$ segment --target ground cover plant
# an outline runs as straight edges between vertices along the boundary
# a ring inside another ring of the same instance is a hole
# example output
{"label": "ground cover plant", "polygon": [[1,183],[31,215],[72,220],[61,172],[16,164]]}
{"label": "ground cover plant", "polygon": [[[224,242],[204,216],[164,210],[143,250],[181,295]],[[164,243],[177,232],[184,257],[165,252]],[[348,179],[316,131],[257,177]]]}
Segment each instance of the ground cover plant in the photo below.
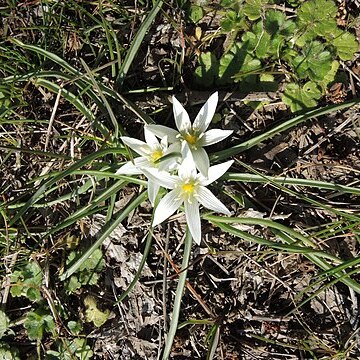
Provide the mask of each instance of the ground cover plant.
{"label": "ground cover plant", "polygon": [[20,2],[8,0],[0,6],[0,244],[1,263],[0,359],[357,359],[360,355],[359,325],[360,261],[359,174],[360,170],[359,73],[359,5],[357,1],[294,0],[194,1],[109,1],[105,2],[51,1]]}

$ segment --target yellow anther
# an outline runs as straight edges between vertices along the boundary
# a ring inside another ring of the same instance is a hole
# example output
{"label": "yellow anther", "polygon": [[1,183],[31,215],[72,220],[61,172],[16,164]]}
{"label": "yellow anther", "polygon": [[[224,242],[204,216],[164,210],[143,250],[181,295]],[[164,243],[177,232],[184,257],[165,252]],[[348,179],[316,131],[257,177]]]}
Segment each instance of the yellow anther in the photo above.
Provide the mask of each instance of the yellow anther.
{"label": "yellow anther", "polygon": [[187,184],[183,184],[182,187],[182,191],[185,193],[191,194],[194,190],[194,184],[190,183],[185,183]]}
{"label": "yellow anther", "polygon": [[161,150],[155,150],[155,151],[151,153],[150,158],[151,156],[151,161],[154,162],[155,162],[160,158],[163,156],[163,151]]}
{"label": "yellow anther", "polygon": [[198,137],[196,135],[190,134],[186,134],[184,137],[184,138],[188,143],[192,145],[196,144],[197,140],[198,142]]}

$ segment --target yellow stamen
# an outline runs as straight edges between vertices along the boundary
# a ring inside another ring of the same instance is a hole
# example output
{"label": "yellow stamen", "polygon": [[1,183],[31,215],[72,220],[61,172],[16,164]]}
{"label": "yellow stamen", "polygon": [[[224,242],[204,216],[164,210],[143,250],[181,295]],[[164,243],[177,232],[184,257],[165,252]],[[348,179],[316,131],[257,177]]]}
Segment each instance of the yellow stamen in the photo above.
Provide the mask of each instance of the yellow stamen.
{"label": "yellow stamen", "polygon": [[198,142],[198,137],[196,135],[190,134],[186,134],[184,137],[184,138],[188,143],[192,145],[196,144],[197,140]]}
{"label": "yellow stamen", "polygon": [[182,191],[189,194],[193,193],[194,189],[194,184],[190,183],[185,183],[187,184],[183,184],[182,187]]}
{"label": "yellow stamen", "polygon": [[154,162],[155,162],[160,158],[163,156],[163,151],[161,150],[155,150],[155,151],[151,153],[150,158],[151,156],[151,161]]}

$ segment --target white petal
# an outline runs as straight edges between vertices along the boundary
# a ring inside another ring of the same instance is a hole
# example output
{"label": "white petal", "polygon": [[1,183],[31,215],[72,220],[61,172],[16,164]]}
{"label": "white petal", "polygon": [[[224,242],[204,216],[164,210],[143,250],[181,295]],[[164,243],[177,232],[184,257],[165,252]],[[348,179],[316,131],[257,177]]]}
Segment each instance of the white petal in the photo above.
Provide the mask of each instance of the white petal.
{"label": "white petal", "polygon": [[181,199],[180,198],[178,189],[174,189],[164,196],[159,203],[155,211],[152,225],[153,227],[161,223],[166,219],[172,215],[180,206],[183,200]]}
{"label": "white petal", "polygon": [[189,147],[186,142],[182,142],[182,149],[181,151],[183,160],[182,161],[181,165],[179,166],[178,173],[179,177],[184,180],[189,179],[196,176],[196,167],[193,156],[191,152]]}
{"label": "white petal", "polygon": [[196,199],[193,199],[192,204],[187,201],[184,202],[186,219],[190,232],[196,244],[200,245],[201,239],[201,223],[199,211],[199,204]]}
{"label": "white petal", "polygon": [[158,183],[159,185],[169,189],[173,189],[178,181],[178,177],[172,175],[165,171],[159,171],[158,169],[154,168],[143,168],[141,169],[144,175],[153,181]]}
{"label": "white petal", "polygon": [[200,147],[196,149],[191,149],[191,152],[193,156],[193,158],[197,168],[201,173],[204,177],[208,177],[208,173],[210,162],[209,163],[209,158],[206,152],[203,148]]}
{"label": "white petal", "polygon": [[204,133],[204,134],[198,142],[199,146],[208,146],[219,142],[223,140],[227,137],[232,134],[232,132],[234,131],[230,130],[213,129]]}
{"label": "white petal", "polygon": [[210,97],[200,110],[194,121],[193,125],[193,129],[197,129],[200,133],[205,132],[211,122],[216,110],[218,99],[218,94],[217,92],[213,93]]}
{"label": "white petal", "polygon": [[147,129],[153,133],[155,135],[161,139],[167,136],[170,143],[173,143],[178,141],[177,134],[178,136],[179,132],[171,128],[161,125],[147,125]]}
{"label": "white petal", "polygon": [[169,148],[168,147],[168,138],[169,137],[165,136],[161,139],[161,143],[160,143],[162,148],[165,149]]}
{"label": "white petal", "polygon": [[153,206],[159,190],[160,186],[157,182],[152,181],[151,179],[148,179],[148,193],[149,199],[152,205]]}
{"label": "white petal", "polygon": [[151,148],[153,148],[159,145],[159,142],[155,135],[145,126],[144,129],[144,134],[146,142]]}
{"label": "white petal", "polygon": [[208,176],[207,178],[202,180],[201,183],[202,185],[206,186],[215,181],[223,175],[230,168],[234,161],[232,160],[231,160],[224,163],[218,164],[210,167],[208,172]]}
{"label": "white petal", "polygon": [[134,165],[138,168],[140,169],[144,167],[151,167],[153,166],[149,161],[147,157],[138,157],[134,159]]}
{"label": "white petal", "polygon": [[137,175],[142,174],[142,171],[137,167],[130,161],[129,161],[119,168],[116,172],[116,174],[125,175]]}
{"label": "white petal", "polygon": [[191,124],[190,119],[188,114],[184,108],[178,100],[173,96],[172,98],[173,102],[173,110],[175,121],[177,127],[180,132],[188,132],[191,128]]}
{"label": "white petal", "polygon": [[230,211],[229,211],[221,201],[217,199],[213,193],[210,190],[203,186],[199,186],[197,189],[197,198],[200,203],[205,207],[216,212],[218,212],[223,213],[227,215],[231,215]]}
{"label": "white petal", "polygon": [[134,138],[126,137],[121,137],[121,140],[128,146],[137,153],[143,156],[145,156],[149,154],[151,150],[149,146],[144,142]]}

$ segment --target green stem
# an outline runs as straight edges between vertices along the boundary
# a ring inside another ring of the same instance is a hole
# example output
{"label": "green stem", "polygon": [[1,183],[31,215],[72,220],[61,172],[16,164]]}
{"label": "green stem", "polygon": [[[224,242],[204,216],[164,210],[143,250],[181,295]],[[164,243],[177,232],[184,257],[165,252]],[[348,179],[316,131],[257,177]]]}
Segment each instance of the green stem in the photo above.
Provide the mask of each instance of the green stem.
{"label": "green stem", "polygon": [[174,338],[177,330],[179,317],[181,306],[181,302],[186,282],[187,272],[190,256],[192,244],[192,237],[188,228],[187,230],[184,252],[181,270],[177,287],[175,297],[172,315],[169,331],[166,338],[165,347],[162,358],[162,360],[168,360],[171,350]]}

